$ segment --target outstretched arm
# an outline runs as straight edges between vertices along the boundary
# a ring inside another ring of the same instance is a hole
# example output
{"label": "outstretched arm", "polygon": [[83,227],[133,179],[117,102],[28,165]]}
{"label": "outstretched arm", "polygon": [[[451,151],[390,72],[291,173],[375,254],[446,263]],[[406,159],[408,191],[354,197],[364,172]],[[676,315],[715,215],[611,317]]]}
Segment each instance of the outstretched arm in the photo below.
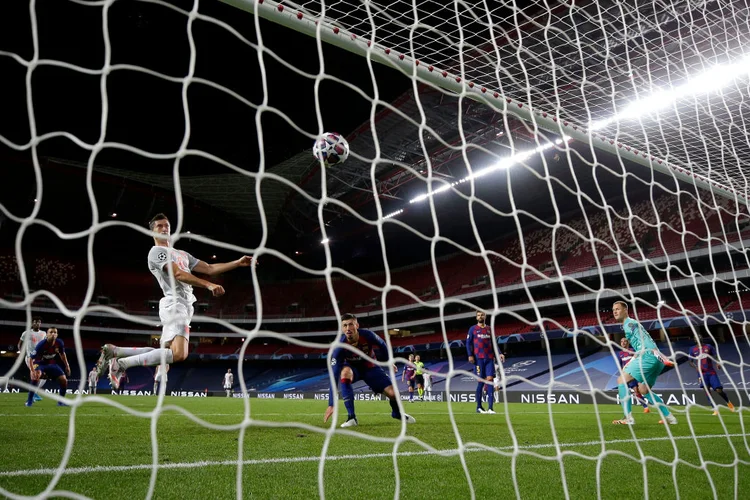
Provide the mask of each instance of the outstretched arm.
{"label": "outstretched arm", "polygon": [[225,294],[223,287],[200,278],[188,272],[183,271],[174,263],[172,263],[172,269],[175,279],[183,283],[190,285],[208,289],[214,297],[219,297]]}
{"label": "outstretched arm", "polygon": [[235,269],[239,267],[247,267],[251,265],[257,265],[257,259],[249,256],[244,256],[239,259],[230,262],[224,263],[209,264],[204,261],[199,261],[193,269],[193,271],[210,276],[216,276]]}

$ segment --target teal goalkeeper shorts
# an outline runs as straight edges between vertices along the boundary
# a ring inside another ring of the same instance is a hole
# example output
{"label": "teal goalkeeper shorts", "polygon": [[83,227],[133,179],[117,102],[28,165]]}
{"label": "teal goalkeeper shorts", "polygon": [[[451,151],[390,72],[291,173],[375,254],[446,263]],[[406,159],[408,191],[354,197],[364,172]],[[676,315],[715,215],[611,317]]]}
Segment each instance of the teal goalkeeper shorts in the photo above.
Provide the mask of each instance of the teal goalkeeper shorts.
{"label": "teal goalkeeper shorts", "polygon": [[654,386],[658,376],[662,371],[665,365],[655,356],[650,353],[646,353],[641,356],[636,357],[625,366],[624,371],[629,374],[640,383],[646,383],[650,388]]}

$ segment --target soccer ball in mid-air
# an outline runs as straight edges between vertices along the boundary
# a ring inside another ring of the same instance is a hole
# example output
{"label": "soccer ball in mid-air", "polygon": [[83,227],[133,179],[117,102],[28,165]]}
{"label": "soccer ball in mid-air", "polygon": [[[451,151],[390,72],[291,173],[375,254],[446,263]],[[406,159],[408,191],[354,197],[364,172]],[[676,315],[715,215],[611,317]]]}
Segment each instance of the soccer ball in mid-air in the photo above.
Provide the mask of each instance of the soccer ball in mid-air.
{"label": "soccer ball in mid-air", "polygon": [[316,159],[321,162],[327,167],[339,165],[346,161],[349,155],[349,146],[344,137],[337,133],[328,132],[321,135],[315,143],[313,147],[313,154]]}

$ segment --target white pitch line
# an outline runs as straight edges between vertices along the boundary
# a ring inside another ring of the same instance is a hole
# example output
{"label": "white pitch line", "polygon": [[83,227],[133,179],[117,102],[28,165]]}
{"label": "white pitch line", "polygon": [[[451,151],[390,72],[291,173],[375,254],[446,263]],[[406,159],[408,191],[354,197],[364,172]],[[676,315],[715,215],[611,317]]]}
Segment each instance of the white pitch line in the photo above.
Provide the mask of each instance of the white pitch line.
{"label": "white pitch line", "polygon": [[[123,472],[141,470],[149,470],[153,469],[153,464],[138,464],[139,465],[103,466],[66,468],[62,475],[73,475],[104,472]],[[161,464],[157,465],[159,470],[182,469],[188,469],[212,466],[238,466],[238,461],[205,461]],[[243,465],[287,464],[320,461],[320,456],[270,458],[247,460],[242,461]],[[724,434],[689,436],[657,437],[637,439],[640,442],[703,439],[711,439],[750,436],[750,434]],[[0,477],[13,477],[39,475],[55,475],[58,469],[46,468],[44,469],[32,469],[9,471],[0,471]],[[623,444],[634,443],[634,439],[616,439],[605,441],[590,441],[574,443],[560,443],[558,447],[567,448],[598,446],[605,444]],[[392,458],[394,453],[373,453],[371,454],[362,454],[327,456],[325,461],[356,460],[378,458]],[[458,455],[460,450],[454,449],[433,451],[405,452],[396,453],[397,457],[406,457],[432,455],[447,457]],[[555,443],[538,444],[519,446],[518,449],[531,450],[536,449],[555,448]],[[483,448],[467,448],[465,452],[493,451]],[[503,451],[515,449],[512,445],[492,449]]]}
{"label": "white pitch line", "polygon": [[[68,413],[53,414],[27,413],[6,414],[0,413],[0,417],[61,417],[70,418]],[[77,413],[75,418],[82,417],[105,417],[110,418],[114,416],[134,416],[130,413],[119,413],[115,414],[107,413],[97,413],[91,414]],[[243,411],[239,411],[232,413],[190,413],[195,416],[243,416]],[[274,416],[288,416],[290,413],[271,413],[251,411],[251,417]],[[510,413],[511,417],[518,417],[528,414],[548,414],[551,412],[545,411],[526,411],[528,412]],[[408,411],[412,415],[447,415],[446,411],[436,412],[423,412]],[[160,418],[166,416],[185,416],[181,413],[173,410],[168,410],[160,414]],[[301,413],[295,412],[294,415],[301,416],[321,416],[324,412],[310,413]],[[358,410],[357,415],[380,415],[387,414],[387,412],[359,412]],[[476,411],[464,411],[460,412],[454,411],[454,415],[473,415]],[[613,411],[600,411],[596,414],[622,414],[621,410]],[[559,414],[582,414],[591,415],[593,412],[585,412],[565,412]],[[506,415],[501,411],[497,411],[497,415]],[[491,417],[476,417],[479,418],[493,418]]]}

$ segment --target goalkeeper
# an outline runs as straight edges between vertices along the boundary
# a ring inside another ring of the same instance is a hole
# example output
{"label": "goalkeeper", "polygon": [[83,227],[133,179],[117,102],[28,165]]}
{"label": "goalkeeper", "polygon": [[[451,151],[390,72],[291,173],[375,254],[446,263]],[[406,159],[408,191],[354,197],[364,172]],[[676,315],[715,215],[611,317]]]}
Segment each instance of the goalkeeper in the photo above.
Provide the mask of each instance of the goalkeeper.
{"label": "goalkeeper", "polygon": [[638,381],[638,388],[641,394],[648,402],[657,407],[663,416],[659,423],[677,424],[677,420],[664,403],[661,397],[650,391],[665,366],[674,365],[659,352],[654,341],[638,321],[629,317],[627,304],[622,301],[618,301],[613,304],[613,316],[616,321],[623,324],[623,329],[628,342],[635,352],[633,359],[625,366],[622,373],[618,378],[618,388],[619,398],[623,408],[625,418],[613,421],[613,424],[620,424],[631,425],[635,423],[631,410],[631,400],[627,385],[633,380]]}

